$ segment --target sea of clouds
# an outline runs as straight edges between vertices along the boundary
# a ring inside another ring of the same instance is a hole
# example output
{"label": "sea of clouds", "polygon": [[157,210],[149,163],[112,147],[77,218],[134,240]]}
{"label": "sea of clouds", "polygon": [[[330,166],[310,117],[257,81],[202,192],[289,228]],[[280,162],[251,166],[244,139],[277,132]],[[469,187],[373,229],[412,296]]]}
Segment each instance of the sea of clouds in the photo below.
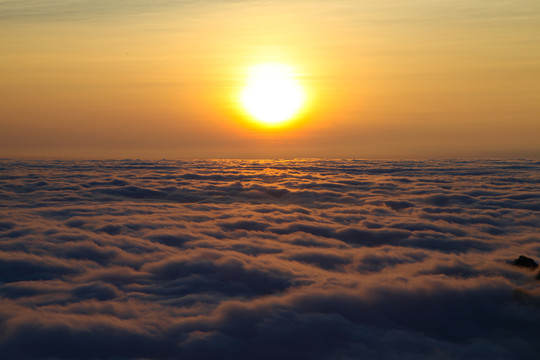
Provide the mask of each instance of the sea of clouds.
{"label": "sea of clouds", "polygon": [[536,279],[538,271],[511,264],[521,254],[540,261],[540,161],[418,161],[312,160],[266,161],[223,160],[209,161],[5,161],[0,161],[0,358],[5,359],[534,359],[540,358],[540,280]]}

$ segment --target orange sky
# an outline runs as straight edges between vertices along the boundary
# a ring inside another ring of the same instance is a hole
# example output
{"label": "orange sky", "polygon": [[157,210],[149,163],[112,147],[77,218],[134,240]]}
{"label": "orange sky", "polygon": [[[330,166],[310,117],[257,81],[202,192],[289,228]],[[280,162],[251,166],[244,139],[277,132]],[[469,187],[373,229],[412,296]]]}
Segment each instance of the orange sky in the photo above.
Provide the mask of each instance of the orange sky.
{"label": "orange sky", "polygon": [[[162,158],[293,157],[417,158],[446,157],[538,157],[540,153],[540,1],[397,1],[171,1],[66,1],[0,0],[0,157]],[[273,132],[254,127],[239,108],[238,97],[250,65],[275,61],[293,66],[309,98],[299,120],[291,126]]]}

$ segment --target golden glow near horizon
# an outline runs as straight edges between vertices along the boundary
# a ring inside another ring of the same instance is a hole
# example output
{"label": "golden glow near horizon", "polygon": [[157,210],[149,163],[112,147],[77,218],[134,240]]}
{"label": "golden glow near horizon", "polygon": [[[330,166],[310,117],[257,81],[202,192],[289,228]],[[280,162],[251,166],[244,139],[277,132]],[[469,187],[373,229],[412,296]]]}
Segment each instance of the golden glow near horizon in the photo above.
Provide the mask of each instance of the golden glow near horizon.
{"label": "golden glow near horizon", "polygon": [[246,85],[242,90],[240,94],[240,101],[243,107],[254,120],[265,127],[281,127],[288,123],[299,111],[305,103],[305,92],[301,85],[297,79],[292,68],[286,64],[274,63],[257,64],[250,68]]}

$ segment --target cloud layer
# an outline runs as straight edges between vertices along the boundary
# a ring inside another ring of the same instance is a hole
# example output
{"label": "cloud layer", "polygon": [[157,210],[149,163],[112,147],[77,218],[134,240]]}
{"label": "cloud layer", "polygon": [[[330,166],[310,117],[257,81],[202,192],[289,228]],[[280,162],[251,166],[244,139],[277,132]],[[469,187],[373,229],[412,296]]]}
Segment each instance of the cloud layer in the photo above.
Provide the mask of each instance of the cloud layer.
{"label": "cloud layer", "polygon": [[2,161],[0,167],[0,352],[10,359],[369,359],[536,359],[540,354],[540,281],[535,279],[537,271],[512,265],[519,254],[540,260],[540,163],[531,161],[246,161],[124,161]]}

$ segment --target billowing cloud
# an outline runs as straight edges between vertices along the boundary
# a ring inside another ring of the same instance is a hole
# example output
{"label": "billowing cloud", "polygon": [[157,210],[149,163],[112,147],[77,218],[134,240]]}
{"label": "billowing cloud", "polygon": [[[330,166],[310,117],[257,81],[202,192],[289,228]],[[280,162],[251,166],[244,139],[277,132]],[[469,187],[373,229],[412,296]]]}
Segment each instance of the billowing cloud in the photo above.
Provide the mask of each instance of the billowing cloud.
{"label": "billowing cloud", "polygon": [[125,161],[3,161],[0,167],[0,352],[8,359],[239,359],[243,358],[270,359],[403,359],[536,359],[540,354],[540,281],[536,280],[538,269],[513,265],[521,254],[539,262],[540,163],[529,161],[443,161],[407,162],[375,161]]}

